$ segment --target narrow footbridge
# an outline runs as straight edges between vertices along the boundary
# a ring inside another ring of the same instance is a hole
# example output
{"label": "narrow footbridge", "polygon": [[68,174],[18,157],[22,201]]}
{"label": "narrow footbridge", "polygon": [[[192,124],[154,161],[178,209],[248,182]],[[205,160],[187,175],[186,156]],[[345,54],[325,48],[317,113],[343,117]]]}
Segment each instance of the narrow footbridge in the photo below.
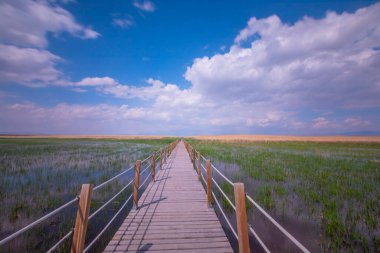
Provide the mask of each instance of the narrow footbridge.
{"label": "narrow footbridge", "polygon": [[157,174],[156,180],[151,182],[136,204],[137,210],[132,210],[106,248],[104,252],[154,251],[183,250],[186,252],[192,251],[197,252],[233,252],[229,242],[213,209],[208,206],[206,194],[197,176],[183,142],[180,142],[173,151],[162,168]]}
{"label": "narrow footbridge", "polygon": [[[240,183],[234,183],[219,171],[216,167],[189,144],[183,140],[177,140],[143,160],[138,160],[135,165],[102,183],[94,187],[90,184],[84,184],[79,196],[14,233],[0,240],[0,252],[2,246],[6,245],[22,234],[70,206],[77,204],[78,208],[75,225],[70,231],[56,242],[47,252],[65,252],[64,244],[68,245],[72,253],[93,252],[99,252],[96,246],[116,219],[121,216],[126,218],[108,243],[102,243],[102,250],[107,253],[120,252],[217,252],[270,252],[270,247],[263,242],[252,227],[247,223],[246,202],[252,205],[260,212],[296,246],[300,252],[310,252],[289,233],[244,191],[244,185]],[[114,215],[96,236],[92,236],[91,241],[86,235],[88,223],[111,203],[125,192],[128,187],[133,188],[129,196]],[[90,210],[92,194],[129,172],[134,172],[134,177],[117,193],[96,210]],[[215,173],[233,188],[233,197],[226,194],[215,179]],[[219,202],[221,198],[235,211],[235,218],[233,224]],[[147,175],[144,180],[140,181],[141,175]],[[236,245],[233,250],[231,242]],[[8,245],[8,250],[12,250]]]}

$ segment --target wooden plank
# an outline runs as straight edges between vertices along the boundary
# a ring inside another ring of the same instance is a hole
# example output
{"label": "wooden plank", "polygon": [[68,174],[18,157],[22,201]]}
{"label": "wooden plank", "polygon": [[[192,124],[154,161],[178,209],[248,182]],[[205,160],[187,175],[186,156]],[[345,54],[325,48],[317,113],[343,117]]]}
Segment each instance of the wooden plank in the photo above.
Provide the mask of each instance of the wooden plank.
{"label": "wooden plank", "polygon": [[153,250],[169,250],[190,249],[203,249],[218,248],[222,248],[230,246],[229,242],[208,242],[204,243],[182,243],[172,244],[174,243],[168,244],[157,244],[149,243],[142,245],[120,245],[116,246],[115,250],[122,250],[120,251],[129,250],[140,250],[144,249]]}
{"label": "wooden plank", "polygon": [[145,244],[149,243],[158,244],[169,244],[188,243],[198,243],[217,242],[228,242],[228,239],[224,236],[220,237],[208,238],[191,238],[171,239],[159,239],[145,240],[147,239],[139,240],[123,241],[119,244],[121,245],[126,244],[132,244],[130,245],[137,244]]}

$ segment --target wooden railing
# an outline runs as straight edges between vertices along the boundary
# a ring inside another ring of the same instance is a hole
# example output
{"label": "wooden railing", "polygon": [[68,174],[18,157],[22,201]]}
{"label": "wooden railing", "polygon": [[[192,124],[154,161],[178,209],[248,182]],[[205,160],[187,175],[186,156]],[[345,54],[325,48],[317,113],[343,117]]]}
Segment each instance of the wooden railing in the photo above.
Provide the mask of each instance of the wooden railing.
{"label": "wooden railing", "polygon": [[[250,251],[248,230],[245,200],[244,184],[239,182],[233,184],[234,190],[234,195],[236,210],[235,208],[237,227],[237,236],[239,248],[239,253],[249,253]],[[185,146],[187,150],[194,167],[197,169],[198,178],[200,181],[202,177],[201,170],[201,156],[200,152],[194,149],[189,143],[185,141]],[[212,183],[211,164],[210,160],[206,160],[206,181],[205,179],[206,186],[207,200],[209,207],[212,207],[212,198],[213,200],[212,191]],[[222,213],[224,211],[221,209]]]}

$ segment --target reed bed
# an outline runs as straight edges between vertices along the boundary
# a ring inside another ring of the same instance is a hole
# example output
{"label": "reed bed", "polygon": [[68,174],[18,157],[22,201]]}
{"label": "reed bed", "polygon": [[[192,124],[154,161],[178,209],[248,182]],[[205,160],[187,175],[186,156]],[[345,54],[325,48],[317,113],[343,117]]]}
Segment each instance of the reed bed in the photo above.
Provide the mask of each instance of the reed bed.
{"label": "reed bed", "polygon": [[[220,168],[234,181],[241,181],[245,183],[248,194],[252,196],[282,224],[314,252],[380,252],[380,143],[318,142],[266,142],[199,140],[190,139],[188,141],[205,156],[210,158],[213,163]],[[270,229],[266,223],[258,224],[265,239],[264,230]],[[277,237],[270,231],[266,239],[269,244]],[[232,188],[227,184],[221,185],[227,193],[232,195]],[[259,217],[249,217],[256,222]],[[224,207],[228,210],[228,204],[224,201]]]}
{"label": "reed bed", "polygon": [[[78,194],[83,183],[91,183],[96,185],[102,182],[133,165],[137,159],[141,159],[150,155],[153,150],[157,150],[172,141],[172,138],[119,140],[113,139],[76,139],[32,138],[2,138],[0,144],[0,238],[7,236],[52,210],[72,199]],[[40,252],[45,251],[56,242],[58,238],[68,232],[73,225],[76,210],[76,206],[51,219],[2,248],[0,246],[0,252]],[[124,183],[131,179],[133,173],[128,173],[122,177],[95,194],[94,194],[91,208],[94,210],[101,205],[115,193],[121,189]],[[106,222],[108,217],[116,210],[127,193],[121,197],[116,199],[108,210],[100,214],[89,226],[89,237],[96,233],[98,225]],[[59,250],[65,253],[69,244]]]}

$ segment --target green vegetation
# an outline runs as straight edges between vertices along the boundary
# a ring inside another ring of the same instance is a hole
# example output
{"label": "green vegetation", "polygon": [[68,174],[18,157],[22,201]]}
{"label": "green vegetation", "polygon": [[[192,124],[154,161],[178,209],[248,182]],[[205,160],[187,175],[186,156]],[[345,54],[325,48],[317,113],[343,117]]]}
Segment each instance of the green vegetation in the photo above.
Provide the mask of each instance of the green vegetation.
{"label": "green vegetation", "polygon": [[[314,238],[306,238],[306,244],[322,251],[341,251],[380,252],[380,144],[368,143],[326,143],[304,142],[231,142],[187,140],[204,155],[211,158],[213,162],[221,162],[225,164],[237,165],[242,169],[232,175],[232,179],[245,182],[247,191],[254,199],[274,216],[288,224],[295,219],[302,223],[314,222],[317,227],[321,228],[322,235],[316,229]],[[224,186],[227,192],[231,194],[230,189]],[[229,205],[223,202],[224,206]]]}
{"label": "green vegetation", "polygon": [[[8,235],[75,197],[79,192],[82,183],[98,184],[133,165],[137,159],[145,158],[154,151],[174,140],[170,138],[160,139],[132,140],[89,139],[0,139],[0,239]],[[11,244],[0,251],[18,251],[39,252],[47,250],[57,238],[67,233],[72,226],[75,215],[76,207],[60,216],[55,217],[42,226],[37,227]],[[130,179],[131,173],[112,183],[94,194],[92,208],[97,208],[123,187],[123,183]],[[114,203],[120,203],[123,198],[117,198]],[[113,209],[118,209],[117,204]],[[94,232],[89,230],[90,235]]]}

